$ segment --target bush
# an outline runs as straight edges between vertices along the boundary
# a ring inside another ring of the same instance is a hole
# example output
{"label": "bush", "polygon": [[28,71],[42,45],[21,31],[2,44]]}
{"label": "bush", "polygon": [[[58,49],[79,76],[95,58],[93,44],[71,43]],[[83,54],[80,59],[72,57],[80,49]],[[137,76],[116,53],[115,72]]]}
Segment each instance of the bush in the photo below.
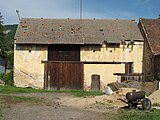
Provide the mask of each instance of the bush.
{"label": "bush", "polygon": [[6,74],[7,73],[0,73],[0,79],[4,81],[6,86],[7,85],[13,86],[14,85],[13,78],[13,71],[11,70],[10,72]]}

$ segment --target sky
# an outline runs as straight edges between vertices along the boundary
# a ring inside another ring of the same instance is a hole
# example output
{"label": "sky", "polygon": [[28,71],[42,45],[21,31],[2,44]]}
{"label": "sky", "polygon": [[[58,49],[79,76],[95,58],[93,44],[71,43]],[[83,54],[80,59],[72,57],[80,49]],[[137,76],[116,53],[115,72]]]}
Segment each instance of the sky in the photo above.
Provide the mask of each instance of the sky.
{"label": "sky", "polygon": [[[0,0],[0,11],[3,16],[4,25],[5,24],[18,24],[19,20],[17,15],[16,10],[18,10],[21,18],[68,18],[79,19],[80,17],[80,0]],[[158,18],[160,13],[160,0],[82,0],[82,18],[85,19],[94,19],[92,18],[101,19],[131,19],[129,20],[136,19],[137,22],[140,18]]]}

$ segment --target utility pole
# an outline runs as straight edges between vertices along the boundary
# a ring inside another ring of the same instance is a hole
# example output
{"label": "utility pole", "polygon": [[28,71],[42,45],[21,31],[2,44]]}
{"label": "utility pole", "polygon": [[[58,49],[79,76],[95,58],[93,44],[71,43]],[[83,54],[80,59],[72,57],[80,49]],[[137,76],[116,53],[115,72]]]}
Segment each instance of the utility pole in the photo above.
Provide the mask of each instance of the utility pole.
{"label": "utility pole", "polygon": [[83,10],[83,4],[82,0],[80,0],[80,20],[81,32],[81,37],[83,44],[84,42],[84,36],[83,27],[82,20],[82,16],[83,12],[82,14]]}
{"label": "utility pole", "polygon": [[83,5],[82,0],[80,0],[80,20],[82,20],[82,8],[83,6],[82,7],[82,3]]}

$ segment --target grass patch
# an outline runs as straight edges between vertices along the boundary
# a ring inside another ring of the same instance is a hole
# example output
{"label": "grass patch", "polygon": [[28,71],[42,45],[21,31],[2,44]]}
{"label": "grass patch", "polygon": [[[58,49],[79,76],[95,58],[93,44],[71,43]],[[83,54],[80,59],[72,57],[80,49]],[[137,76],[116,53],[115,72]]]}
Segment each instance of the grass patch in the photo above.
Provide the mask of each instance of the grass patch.
{"label": "grass patch", "polygon": [[74,91],[76,92],[72,92],[75,96],[80,97],[93,97],[99,95],[104,95],[104,93],[99,91]]}
{"label": "grass patch", "polygon": [[121,111],[121,116],[119,120],[160,120],[160,110],[159,110],[154,109],[149,111],[141,110],[125,110]]}
{"label": "grass patch", "polygon": [[47,92],[47,90],[36,89],[30,88],[23,88],[11,86],[0,86],[0,93],[4,94],[17,93],[29,93],[42,92]]}
{"label": "grass patch", "polygon": [[0,120],[3,120],[3,115],[2,110],[4,109],[4,105],[1,105],[0,103]]}
{"label": "grass patch", "polygon": [[6,105],[11,104],[13,104],[25,102],[34,103],[38,103],[42,102],[42,99],[37,98],[33,97],[18,96],[14,96],[4,95],[0,95],[0,104],[8,104]]}
{"label": "grass patch", "polygon": [[153,103],[152,106],[160,107],[160,103]]}
{"label": "grass patch", "polygon": [[6,86],[7,85],[13,86],[14,85],[13,78],[13,70],[12,70],[8,73],[0,73],[0,79],[4,81]]}
{"label": "grass patch", "polygon": [[98,91],[91,91],[75,90],[58,90],[60,91],[56,90],[49,90],[39,89],[27,88],[23,88],[11,86],[0,86],[0,93],[3,94],[8,94],[15,93],[13,94],[24,93],[70,93],[78,97],[82,97],[93,96],[102,95],[105,93]]}
{"label": "grass patch", "polygon": [[26,102],[35,103],[39,103],[43,101],[43,100],[35,97],[31,97],[19,96],[12,96],[13,101],[18,102]]}
{"label": "grass patch", "polygon": [[1,104],[0,102],[0,120],[4,120],[3,113],[4,110],[8,108],[9,108],[9,106],[4,104]]}

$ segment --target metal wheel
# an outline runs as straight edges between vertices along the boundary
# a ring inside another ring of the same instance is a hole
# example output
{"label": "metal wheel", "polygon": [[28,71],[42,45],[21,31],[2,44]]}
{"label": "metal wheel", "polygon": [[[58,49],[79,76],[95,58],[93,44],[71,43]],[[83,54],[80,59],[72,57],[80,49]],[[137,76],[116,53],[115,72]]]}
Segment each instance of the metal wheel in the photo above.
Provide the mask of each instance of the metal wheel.
{"label": "metal wheel", "polygon": [[141,101],[142,105],[142,108],[145,110],[150,110],[151,108],[151,102],[149,98],[143,98],[142,103]]}

